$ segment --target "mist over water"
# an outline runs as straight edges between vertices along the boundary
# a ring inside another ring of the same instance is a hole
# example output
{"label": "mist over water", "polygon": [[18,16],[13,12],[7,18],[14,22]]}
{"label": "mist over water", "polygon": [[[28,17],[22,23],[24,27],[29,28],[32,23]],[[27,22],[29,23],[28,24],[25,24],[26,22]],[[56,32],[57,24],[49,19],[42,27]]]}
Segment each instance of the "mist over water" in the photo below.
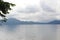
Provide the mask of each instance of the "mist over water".
{"label": "mist over water", "polygon": [[12,25],[11,27],[6,25],[2,26],[0,26],[0,40],[59,40],[60,38],[59,39],[60,35],[60,25],[20,25],[13,27]]}

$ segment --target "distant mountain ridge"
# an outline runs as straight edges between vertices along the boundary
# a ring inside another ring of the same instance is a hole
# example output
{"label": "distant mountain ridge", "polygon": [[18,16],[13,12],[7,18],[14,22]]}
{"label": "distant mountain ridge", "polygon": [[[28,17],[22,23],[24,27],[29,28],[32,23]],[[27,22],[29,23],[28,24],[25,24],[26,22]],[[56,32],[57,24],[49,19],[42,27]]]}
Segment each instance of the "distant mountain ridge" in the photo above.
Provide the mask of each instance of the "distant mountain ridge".
{"label": "distant mountain ridge", "polygon": [[38,24],[40,22],[36,22],[28,21],[24,21],[18,20],[14,18],[10,18],[10,20],[9,18],[5,24],[8,25],[15,25],[26,24]]}
{"label": "distant mountain ridge", "polygon": [[48,23],[50,24],[60,24],[60,20],[54,20],[50,22]]}
{"label": "distant mountain ridge", "polygon": [[8,19],[6,23],[3,24],[7,25],[11,25],[9,26],[14,25],[26,24],[60,24],[60,20],[54,20],[47,23],[48,22],[44,23],[37,22],[29,21],[24,21],[18,20],[14,18],[9,18],[11,19]]}

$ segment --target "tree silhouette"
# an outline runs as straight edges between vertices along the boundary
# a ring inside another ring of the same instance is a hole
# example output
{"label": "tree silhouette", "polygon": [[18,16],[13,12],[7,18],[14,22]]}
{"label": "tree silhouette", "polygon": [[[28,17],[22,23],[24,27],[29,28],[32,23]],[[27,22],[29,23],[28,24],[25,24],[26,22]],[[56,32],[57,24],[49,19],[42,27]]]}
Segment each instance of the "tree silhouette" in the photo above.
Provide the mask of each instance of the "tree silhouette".
{"label": "tree silhouette", "polygon": [[0,0],[0,16],[5,19],[6,18],[6,14],[9,14],[8,10],[12,10],[11,7],[12,5],[12,7],[16,5],[8,2],[4,2],[3,0]]}

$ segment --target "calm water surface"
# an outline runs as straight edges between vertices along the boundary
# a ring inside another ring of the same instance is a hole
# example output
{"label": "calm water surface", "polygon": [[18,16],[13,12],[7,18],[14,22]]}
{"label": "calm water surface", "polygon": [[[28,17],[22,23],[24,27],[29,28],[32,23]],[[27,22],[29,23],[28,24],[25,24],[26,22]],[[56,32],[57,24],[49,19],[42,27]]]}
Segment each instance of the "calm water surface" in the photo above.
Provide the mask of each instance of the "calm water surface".
{"label": "calm water surface", "polygon": [[60,40],[60,25],[22,25],[12,26],[8,26],[4,25],[6,26],[0,26],[0,40]]}

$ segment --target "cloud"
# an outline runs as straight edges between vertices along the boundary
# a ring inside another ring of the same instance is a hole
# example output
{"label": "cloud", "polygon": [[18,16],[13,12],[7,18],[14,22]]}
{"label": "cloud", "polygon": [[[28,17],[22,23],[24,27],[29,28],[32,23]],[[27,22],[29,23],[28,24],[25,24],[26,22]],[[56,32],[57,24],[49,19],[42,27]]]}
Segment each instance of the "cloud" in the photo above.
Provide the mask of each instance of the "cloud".
{"label": "cloud", "polygon": [[48,9],[42,9],[40,5],[40,9],[39,6],[35,7],[36,6],[31,7],[33,6],[26,6],[26,8],[19,9],[15,12],[16,13],[10,16],[13,17],[19,20],[27,21],[31,21],[42,22],[48,22],[52,20],[55,20],[56,13],[53,12],[56,12]]}
{"label": "cloud", "polygon": [[39,12],[39,8],[38,7],[33,5],[34,6],[30,5],[28,6],[27,6],[24,8],[19,9],[18,12],[21,13],[34,13]]}
{"label": "cloud", "polygon": [[[14,10],[14,12],[11,13],[12,15],[10,15],[10,17],[13,17],[19,20],[22,20],[22,21],[37,21],[37,22],[47,22],[52,20],[56,20],[57,17],[56,17],[58,14],[60,14],[59,12],[56,10],[56,2],[53,2],[54,0],[52,1],[52,0],[49,0],[49,1],[48,0],[45,1],[45,0],[44,0],[37,5],[34,4],[34,5],[30,5],[30,4],[29,5],[25,5],[23,7],[16,8],[17,10]],[[55,1],[56,1],[56,0]],[[48,1],[48,2],[47,1]],[[13,13],[13,14],[12,13]]]}
{"label": "cloud", "polygon": [[56,12],[54,9],[45,3],[41,3],[41,9],[42,7],[43,11],[50,12]]}

